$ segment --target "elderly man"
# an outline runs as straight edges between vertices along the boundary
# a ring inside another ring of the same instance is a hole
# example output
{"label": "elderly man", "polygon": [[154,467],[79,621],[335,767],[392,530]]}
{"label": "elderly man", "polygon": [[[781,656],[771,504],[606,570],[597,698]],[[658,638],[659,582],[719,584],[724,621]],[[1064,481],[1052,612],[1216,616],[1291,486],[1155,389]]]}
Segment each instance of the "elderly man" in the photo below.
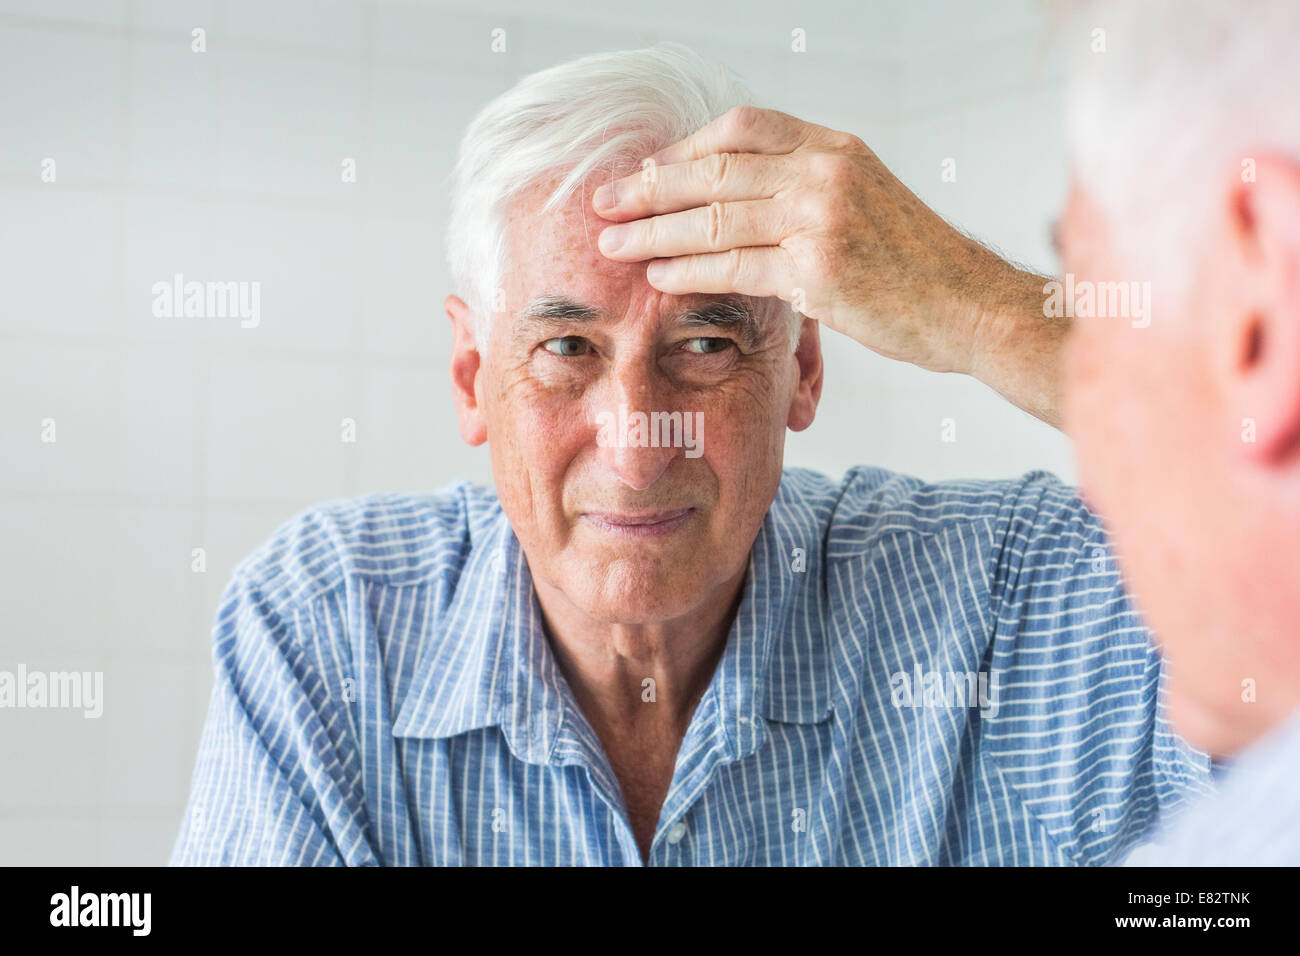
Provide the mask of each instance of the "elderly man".
{"label": "elderly man", "polygon": [[1109,51],[1076,64],[1070,97],[1070,137],[1076,172],[1061,232],[1065,270],[1084,282],[1151,281],[1154,305],[1149,325],[1101,317],[1076,320],[1067,359],[1067,418],[1088,499],[1111,521],[1122,564],[1172,668],[1170,714],[1185,739],[1225,761],[1220,794],[1186,815],[1158,852],[1140,854],[1141,862],[1210,865],[1300,865],[1300,581],[1296,561],[1300,529],[1300,113],[1295,104],[1300,82],[1300,5],[1283,0],[1234,7],[1202,0],[1194,3],[1101,4],[1088,9],[1089,28],[1108,24]]}
{"label": "elderly man", "polygon": [[[1169,683],[1171,713],[1184,738],[1228,764],[1220,798],[1203,802],[1142,863],[1300,865],[1300,595],[1291,554],[1300,526],[1300,116],[1295,107],[1300,8],[1288,2],[1261,3],[1242,10],[1202,3],[1080,4],[1070,18],[1076,53],[1068,115],[1075,176],[1061,232],[1067,289],[1075,290],[1067,379],[1068,430],[1076,442],[1087,498],[1113,522],[1118,553],[1178,677]],[[809,314],[881,351],[937,367],[971,369],[1014,399],[1023,387],[1026,356],[1056,348],[1048,322],[1063,285],[1039,283],[1037,308],[1016,312],[1027,281],[992,263],[964,290],[985,305],[973,310],[919,309],[927,288],[961,302],[945,272],[963,263],[962,241],[914,210],[900,217],[910,200],[862,145],[779,114],[752,112],[732,115],[658,155],[658,176],[625,178],[594,197],[595,207],[616,221],[655,215],[599,240],[611,256],[657,260],[649,281],[665,293],[742,291],[793,298],[794,286],[808,286]],[[927,318],[951,321],[973,313],[980,317],[963,340],[976,348],[968,364],[935,362],[932,343],[946,338]],[[1013,387],[989,363],[1013,363],[1022,381]],[[1085,41],[1100,27],[1110,41],[1104,57]],[[888,261],[899,253],[922,264],[901,270]],[[818,205],[819,183],[831,185]]]}
{"label": "elderly man", "polygon": [[1189,796],[1210,790],[1209,760],[1173,733],[1163,711],[1164,670],[1122,586],[1099,521],[1069,488],[1041,471],[1012,480],[929,483],[862,466],[838,480],[782,465],[784,430],[810,426],[822,391],[819,325],[924,368],[971,373],[1046,421],[1058,421],[1060,357],[1068,322],[1043,316],[1043,278],[1019,272],[930,213],[856,138],[752,107],[724,72],[679,47],[592,56],[524,79],[476,118],[462,146],[450,231],[453,390],[463,438],[490,448],[497,493],[461,483],[428,495],[376,495],[324,505],[292,520],[236,569],[214,631],[216,683],[175,862],[305,864],[1072,864],[1114,861]]}

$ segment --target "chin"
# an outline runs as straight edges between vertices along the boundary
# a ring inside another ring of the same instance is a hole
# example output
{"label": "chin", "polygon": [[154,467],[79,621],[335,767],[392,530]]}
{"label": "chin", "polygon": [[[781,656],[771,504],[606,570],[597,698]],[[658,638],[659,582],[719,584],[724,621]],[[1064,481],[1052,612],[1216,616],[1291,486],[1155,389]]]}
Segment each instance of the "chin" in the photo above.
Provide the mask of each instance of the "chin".
{"label": "chin", "polygon": [[572,583],[584,586],[583,598],[578,601],[592,617],[622,624],[640,624],[669,620],[686,613],[698,602],[696,592],[704,578],[701,574],[687,575],[681,573],[682,568],[667,571],[663,563],[648,556],[638,556],[631,559],[618,559],[602,565],[596,573],[585,577],[585,581]]}
{"label": "chin", "polygon": [[654,624],[670,620],[680,616],[688,610],[681,601],[679,595],[645,593],[640,595],[611,597],[604,595],[589,595],[579,602],[585,612],[594,619],[608,623],[628,626]]}

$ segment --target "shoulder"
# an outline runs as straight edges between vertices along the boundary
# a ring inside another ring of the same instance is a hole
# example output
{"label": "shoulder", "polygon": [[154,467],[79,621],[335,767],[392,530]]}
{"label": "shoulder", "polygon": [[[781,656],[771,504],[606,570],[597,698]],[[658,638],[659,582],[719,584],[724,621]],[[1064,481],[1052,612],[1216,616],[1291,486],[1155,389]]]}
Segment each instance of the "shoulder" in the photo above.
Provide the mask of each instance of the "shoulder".
{"label": "shoulder", "polygon": [[854,466],[838,481],[805,469],[787,468],[782,495],[788,500],[810,499],[828,510],[828,544],[842,556],[869,548],[883,536],[897,534],[936,536],[958,529],[972,533],[991,544],[995,537],[1001,537],[1017,525],[1060,531],[1070,523],[1091,518],[1076,491],[1048,471],[1036,470],[1008,479],[955,479],[931,481],[870,466]]}
{"label": "shoulder", "polygon": [[346,587],[349,581],[360,579],[388,586],[405,586],[441,580],[458,572],[476,538],[488,531],[502,515],[495,492],[460,480],[431,492],[403,493],[389,492],[329,500],[297,513],[274,530],[266,541],[239,562],[233,576],[255,588],[262,599],[284,606],[299,606]]}

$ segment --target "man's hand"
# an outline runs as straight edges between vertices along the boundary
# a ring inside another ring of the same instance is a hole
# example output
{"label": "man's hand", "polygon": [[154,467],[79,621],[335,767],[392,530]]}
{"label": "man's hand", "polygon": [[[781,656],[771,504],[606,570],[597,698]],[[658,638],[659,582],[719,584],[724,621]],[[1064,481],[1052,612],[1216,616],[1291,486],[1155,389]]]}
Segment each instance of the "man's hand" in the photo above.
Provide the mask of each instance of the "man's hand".
{"label": "man's hand", "polygon": [[[1043,279],[1015,269],[980,244],[956,231],[904,186],[859,138],[770,110],[741,106],[646,160],[641,171],[602,186],[592,197],[597,214],[620,223],[604,229],[598,243],[606,257],[622,261],[657,260],[646,269],[649,284],[667,294],[734,293],[784,299],[800,312],[882,354],[932,370],[974,374],[1029,412],[1056,425],[1056,361],[1064,326],[1041,317]],[[1017,345],[1027,333],[1025,362],[992,351]]]}

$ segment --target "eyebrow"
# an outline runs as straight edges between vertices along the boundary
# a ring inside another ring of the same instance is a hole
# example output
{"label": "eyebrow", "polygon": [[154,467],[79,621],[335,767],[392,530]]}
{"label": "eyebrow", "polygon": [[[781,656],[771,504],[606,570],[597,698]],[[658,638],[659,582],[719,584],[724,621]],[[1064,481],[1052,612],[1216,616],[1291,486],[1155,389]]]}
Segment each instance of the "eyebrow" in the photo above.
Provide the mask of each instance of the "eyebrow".
{"label": "eyebrow", "polygon": [[[733,331],[747,347],[752,347],[762,339],[761,330],[752,310],[737,298],[723,298],[696,308],[681,311],[676,317],[678,324],[695,327],[721,328]],[[568,324],[600,321],[607,316],[604,310],[571,300],[563,296],[548,294],[535,299],[519,314],[522,319],[556,327]]]}
{"label": "eyebrow", "polygon": [[603,315],[602,311],[594,307],[583,305],[563,297],[554,295],[543,295],[533,300],[521,313],[521,317],[539,321],[549,324],[559,324],[567,322],[591,322],[599,320]]}
{"label": "eyebrow", "polygon": [[761,338],[761,331],[757,321],[751,310],[737,299],[722,299],[683,313],[680,320],[681,324],[692,326],[716,327],[731,330],[740,337],[747,347],[753,347]]}

